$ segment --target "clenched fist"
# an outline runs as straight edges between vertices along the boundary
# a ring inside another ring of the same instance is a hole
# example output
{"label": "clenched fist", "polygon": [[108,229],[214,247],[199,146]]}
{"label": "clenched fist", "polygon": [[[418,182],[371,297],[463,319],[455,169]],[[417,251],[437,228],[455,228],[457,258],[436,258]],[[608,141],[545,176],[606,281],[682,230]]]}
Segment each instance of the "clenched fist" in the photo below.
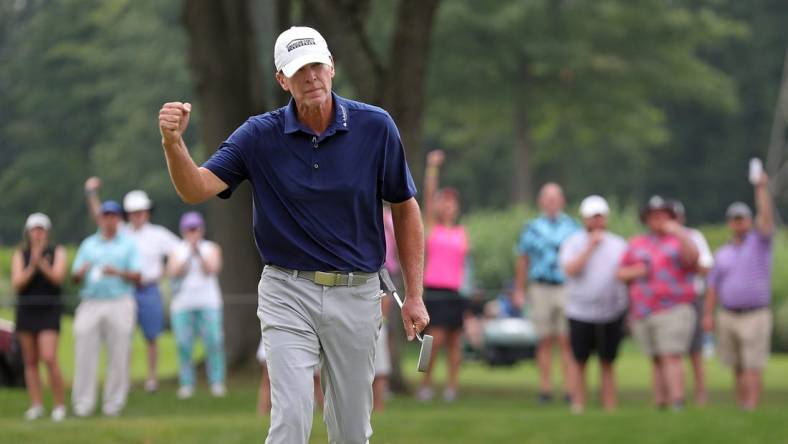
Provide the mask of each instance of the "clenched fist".
{"label": "clenched fist", "polygon": [[188,125],[191,108],[191,103],[174,102],[170,102],[163,105],[159,113],[159,125],[164,144],[179,143]]}

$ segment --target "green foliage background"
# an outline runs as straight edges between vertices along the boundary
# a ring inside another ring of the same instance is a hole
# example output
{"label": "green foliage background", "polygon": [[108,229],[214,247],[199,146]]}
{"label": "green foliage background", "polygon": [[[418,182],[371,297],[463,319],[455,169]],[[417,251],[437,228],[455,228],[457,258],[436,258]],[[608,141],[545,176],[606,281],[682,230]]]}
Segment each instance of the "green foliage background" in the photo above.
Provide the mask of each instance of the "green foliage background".
{"label": "green foliage background", "polygon": [[[514,1],[443,1],[436,17],[428,75],[424,151],[438,147],[448,151],[444,182],[461,190],[465,209],[500,211],[512,205],[512,178],[524,172],[512,154],[517,127],[516,110],[527,110],[526,125],[532,137],[530,169],[535,187],[547,180],[562,182],[571,200],[595,193],[633,205],[655,192],[684,200],[692,223],[718,222],[726,204],[735,199],[750,200],[751,193],[743,175],[749,156],[764,156],[787,40],[788,4],[781,0],[680,0]],[[187,41],[180,17],[181,1],[127,0],[28,0],[0,2],[0,212],[0,244],[16,244],[24,218],[33,211],[44,211],[54,218],[56,240],[76,243],[94,228],[86,216],[81,189],[85,177],[99,174],[104,180],[103,197],[119,199],[130,189],[144,188],[158,204],[153,220],[173,228],[183,208],[168,181],[156,127],[156,111],[165,100],[194,100]],[[366,29],[371,45],[382,49],[391,33],[396,1],[376,0]],[[192,122],[187,141],[199,163],[209,153],[197,144],[197,123]],[[262,27],[261,44],[269,46],[277,30]],[[353,93],[342,77],[342,60],[338,60],[338,88]],[[261,51],[261,61],[271,70],[268,49]]]}

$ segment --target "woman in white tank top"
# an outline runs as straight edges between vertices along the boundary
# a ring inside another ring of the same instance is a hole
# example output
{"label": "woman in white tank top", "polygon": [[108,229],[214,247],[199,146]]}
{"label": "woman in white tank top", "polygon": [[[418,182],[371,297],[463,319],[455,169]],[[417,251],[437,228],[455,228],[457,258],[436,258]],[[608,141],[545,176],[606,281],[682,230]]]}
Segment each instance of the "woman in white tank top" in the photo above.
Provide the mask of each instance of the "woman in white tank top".
{"label": "woman in white tank top", "polygon": [[204,239],[205,224],[201,215],[196,212],[188,212],[183,215],[180,222],[180,229],[183,239],[170,254],[167,267],[173,289],[173,298],[170,309],[172,329],[176,340],[179,363],[179,388],[176,396],[182,399],[190,398],[193,394],[195,383],[194,363],[192,357],[193,346],[197,335],[201,335],[206,355],[207,372],[212,394],[216,396],[225,396],[225,362],[222,320],[222,302],[218,279],[222,264],[221,248],[215,243]]}

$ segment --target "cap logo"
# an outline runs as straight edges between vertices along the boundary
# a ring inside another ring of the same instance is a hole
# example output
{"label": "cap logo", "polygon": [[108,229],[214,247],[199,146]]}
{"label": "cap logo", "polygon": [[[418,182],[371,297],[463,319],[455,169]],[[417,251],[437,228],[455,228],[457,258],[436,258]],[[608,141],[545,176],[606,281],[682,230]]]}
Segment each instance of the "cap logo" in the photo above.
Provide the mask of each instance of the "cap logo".
{"label": "cap logo", "polygon": [[293,40],[287,44],[286,49],[290,52],[300,47],[310,45],[316,45],[315,38],[302,38]]}

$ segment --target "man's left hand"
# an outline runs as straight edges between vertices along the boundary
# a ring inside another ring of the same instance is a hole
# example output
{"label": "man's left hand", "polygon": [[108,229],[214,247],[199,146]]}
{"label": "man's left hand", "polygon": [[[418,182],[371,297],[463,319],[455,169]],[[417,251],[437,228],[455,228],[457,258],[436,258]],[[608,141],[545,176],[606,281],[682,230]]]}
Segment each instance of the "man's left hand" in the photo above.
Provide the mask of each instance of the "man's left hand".
{"label": "man's left hand", "polygon": [[421,333],[429,323],[429,316],[425,307],[422,298],[406,297],[402,309],[402,318],[408,341],[412,341],[415,337],[416,333]]}

